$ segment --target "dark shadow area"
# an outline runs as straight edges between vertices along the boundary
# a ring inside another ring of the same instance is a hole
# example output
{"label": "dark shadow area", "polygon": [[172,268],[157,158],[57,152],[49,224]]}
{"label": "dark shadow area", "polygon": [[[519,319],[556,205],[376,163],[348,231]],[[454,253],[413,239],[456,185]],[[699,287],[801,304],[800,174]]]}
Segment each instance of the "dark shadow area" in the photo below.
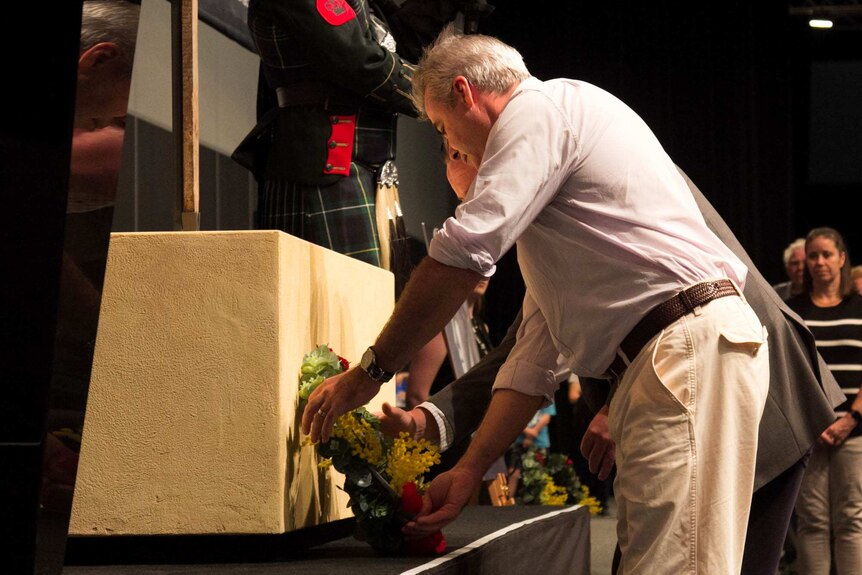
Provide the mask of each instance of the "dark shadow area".
{"label": "dark shadow area", "polygon": [[[58,298],[74,108],[77,54],[80,33],[81,1],[70,1],[53,6],[47,18],[45,5],[18,2],[5,8],[7,22],[38,22],[40,33],[51,39],[37,58],[20,58],[21,46],[17,38],[4,34],[3,51],[7,56],[5,68],[7,112],[0,121],[0,189],[4,189],[2,276],[4,280],[2,311],[0,318],[0,395],[0,554],[4,573],[33,573],[36,565],[44,425],[50,385]],[[61,552],[65,534],[61,529],[56,538],[40,542],[40,551],[56,557]]]}
{"label": "dark shadow area", "polygon": [[123,146],[126,114],[140,7],[136,2],[95,0],[63,3],[46,14],[44,7],[14,6],[10,22],[36,21],[51,41],[46,59],[50,73],[30,59],[17,59],[9,73],[13,113],[6,114],[1,130],[3,190],[9,190],[7,208],[12,221],[4,225],[4,265],[8,265],[3,318],[3,400],[0,404],[0,510],[0,542],[4,573],[60,573],[71,510],[104,275]]}
{"label": "dark shadow area", "polygon": [[304,557],[310,548],[352,535],[355,521],[352,517],[283,534],[273,535],[209,535],[72,537],[67,542],[65,565],[181,564],[248,563],[282,561]]}

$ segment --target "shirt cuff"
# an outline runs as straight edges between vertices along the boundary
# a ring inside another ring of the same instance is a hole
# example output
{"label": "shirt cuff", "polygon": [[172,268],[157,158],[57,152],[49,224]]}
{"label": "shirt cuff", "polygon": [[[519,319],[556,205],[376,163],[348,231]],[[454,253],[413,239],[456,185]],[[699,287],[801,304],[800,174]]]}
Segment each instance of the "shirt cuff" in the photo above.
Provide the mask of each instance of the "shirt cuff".
{"label": "shirt cuff", "polygon": [[513,360],[505,362],[498,373],[493,386],[494,391],[501,389],[510,389],[531,396],[543,396],[545,400],[540,409],[553,403],[555,392],[558,386],[558,378],[555,371],[523,360]]}
{"label": "shirt cuff", "polygon": [[444,452],[451,446],[452,438],[454,434],[454,430],[441,410],[434,404],[426,401],[417,406],[429,412],[437,423],[440,438],[439,443],[440,453]]}

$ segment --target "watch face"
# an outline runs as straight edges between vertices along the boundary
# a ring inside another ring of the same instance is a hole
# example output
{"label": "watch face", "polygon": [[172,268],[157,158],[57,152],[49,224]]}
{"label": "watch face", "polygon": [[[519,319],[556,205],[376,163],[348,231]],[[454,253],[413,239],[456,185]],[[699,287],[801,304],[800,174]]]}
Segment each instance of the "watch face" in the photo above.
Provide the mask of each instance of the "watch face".
{"label": "watch face", "polygon": [[360,365],[363,370],[367,371],[373,365],[374,361],[374,355],[373,350],[369,347],[364,353],[361,359]]}

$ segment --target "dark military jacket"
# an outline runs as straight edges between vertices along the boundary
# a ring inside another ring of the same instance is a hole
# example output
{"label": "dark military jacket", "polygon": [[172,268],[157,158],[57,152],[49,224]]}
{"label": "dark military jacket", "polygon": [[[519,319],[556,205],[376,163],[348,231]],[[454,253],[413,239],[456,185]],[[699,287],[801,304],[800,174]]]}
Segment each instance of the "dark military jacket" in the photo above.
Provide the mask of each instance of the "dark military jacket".
{"label": "dark military jacket", "polygon": [[349,174],[351,160],[374,167],[394,157],[397,113],[417,116],[409,97],[413,67],[406,58],[418,58],[422,46],[433,39],[446,22],[454,18],[457,9],[455,1],[409,0],[400,6],[390,0],[250,0],[247,22],[260,57],[265,84],[258,88],[264,92],[263,106],[259,106],[260,123],[233,156],[249,168],[248,152],[250,148],[258,155],[253,170],[259,178],[320,185]]}

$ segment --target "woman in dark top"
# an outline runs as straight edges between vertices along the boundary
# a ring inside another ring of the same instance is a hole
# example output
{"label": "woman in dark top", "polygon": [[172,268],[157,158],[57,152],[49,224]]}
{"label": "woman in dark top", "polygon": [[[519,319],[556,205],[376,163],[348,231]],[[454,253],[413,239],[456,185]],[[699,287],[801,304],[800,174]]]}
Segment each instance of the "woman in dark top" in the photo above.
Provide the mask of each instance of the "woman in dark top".
{"label": "woman in dark top", "polygon": [[803,318],[815,337],[818,349],[847,396],[847,400],[836,408],[836,419],[822,434],[812,454],[797,502],[799,567],[801,573],[812,575],[829,575],[831,564],[830,543],[834,540],[835,567],[839,575],[862,572],[862,449],[862,395],[859,390],[862,379],[862,296],[852,291],[850,276],[850,258],[841,234],[830,228],[815,228],[806,237],[806,267],[803,293],[786,302]]}

